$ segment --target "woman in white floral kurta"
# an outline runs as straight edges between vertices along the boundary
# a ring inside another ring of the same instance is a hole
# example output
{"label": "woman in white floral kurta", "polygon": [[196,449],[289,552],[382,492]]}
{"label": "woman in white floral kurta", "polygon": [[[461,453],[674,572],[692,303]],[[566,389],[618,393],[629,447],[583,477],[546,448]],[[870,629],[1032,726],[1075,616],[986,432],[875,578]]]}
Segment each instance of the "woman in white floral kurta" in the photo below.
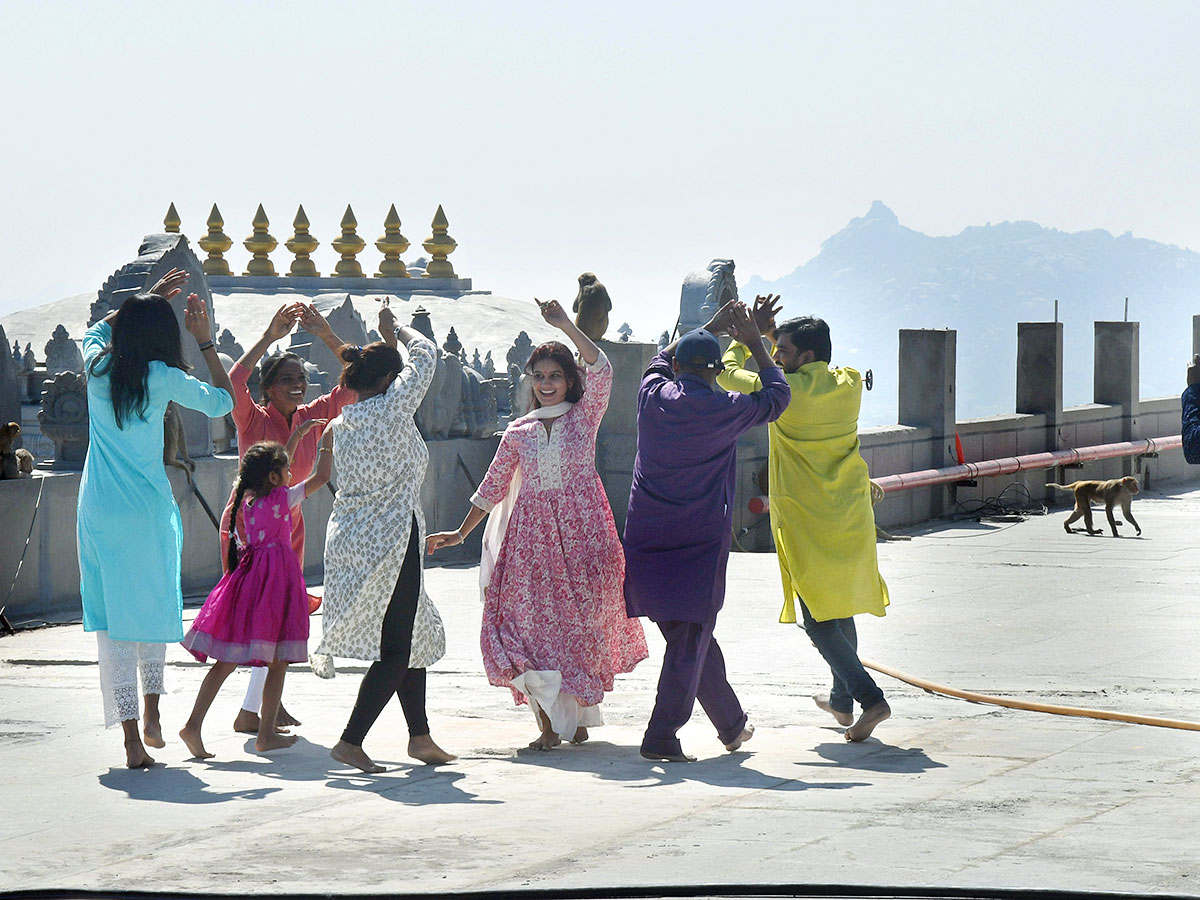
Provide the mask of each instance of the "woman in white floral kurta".
{"label": "woman in white floral kurta", "polygon": [[363,348],[346,346],[341,353],[348,364],[342,374],[342,384],[358,393],[359,403],[345,408],[330,424],[339,489],[328,524],[325,551],[325,585],[322,641],[311,655],[312,670],[320,677],[334,677],[333,656],[374,661],[361,684],[356,704],[341,739],[331,752],[334,759],[369,772],[383,772],[362,749],[363,739],[393,694],[398,695],[409,727],[408,754],[431,765],[455,759],[432,742],[425,713],[425,669],[444,655],[445,639],[441,618],[424,590],[422,558],[424,523],[419,496],[429,454],[412,418],[433,377],[436,360],[435,345],[408,326],[399,330],[407,345],[408,365],[404,366],[396,347],[395,319],[389,307],[381,308],[379,330],[386,340]]}
{"label": "woman in white floral kurta", "polygon": [[481,648],[490,683],[511,688],[517,703],[530,703],[543,733],[529,746],[546,751],[565,739],[586,740],[588,726],[603,724],[598,707],[617,674],[629,672],[649,654],[640,621],[627,618],[623,596],[624,557],[604,488],[595,468],[596,435],[608,403],[614,374],[606,355],[572,323],[555,300],[541,306],[544,319],[564,331],[576,345],[587,372],[586,388],[568,348],[555,341],[535,349],[527,366],[537,407],[509,425],[460,530],[430,535],[429,550],[456,544],[490,512],[482,570],[485,585]]}

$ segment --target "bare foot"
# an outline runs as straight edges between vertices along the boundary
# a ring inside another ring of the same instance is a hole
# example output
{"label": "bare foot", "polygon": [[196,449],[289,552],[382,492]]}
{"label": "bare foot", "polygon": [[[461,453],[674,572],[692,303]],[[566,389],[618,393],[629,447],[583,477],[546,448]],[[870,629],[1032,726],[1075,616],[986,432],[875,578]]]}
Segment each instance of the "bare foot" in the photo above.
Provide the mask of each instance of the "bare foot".
{"label": "bare foot", "polygon": [[850,726],[854,720],[852,712],[844,712],[836,710],[832,707],[828,698],[823,695],[813,695],[812,698],[816,706],[820,709],[831,714],[837,723],[843,727]]}
{"label": "bare foot", "polygon": [[154,765],[155,761],[145,750],[141,740],[137,738],[125,740],[124,745],[127,759],[126,764],[127,768],[131,769],[140,768],[146,768]]}
{"label": "bare foot", "polygon": [[744,743],[752,738],[755,730],[752,724],[747,723],[738,736],[733,740],[725,745],[727,751],[732,752],[737,751]]}
{"label": "bare foot", "polygon": [[864,741],[869,737],[876,726],[891,716],[890,706],[884,699],[863,710],[857,721],[845,731],[844,736],[847,741],[856,742]]}
{"label": "bare foot", "polygon": [[[239,711],[234,723],[234,730],[240,733],[257,735],[260,727],[260,719],[258,714],[243,708]],[[289,729],[280,722],[280,717],[277,716],[276,727],[276,734],[289,734]],[[282,708],[279,715],[282,716]],[[293,722],[291,724],[299,724]]]}
{"label": "bare foot", "polygon": [[143,738],[145,744],[155,748],[161,748],[165,747],[165,742],[162,735],[160,719],[156,716],[152,718],[148,715],[144,718],[143,725]]}
{"label": "bare foot", "polygon": [[371,774],[382,773],[386,771],[385,767],[378,765],[371,760],[360,746],[352,745],[344,741],[339,741],[330,751],[331,758],[340,763],[357,768],[366,773]]}
{"label": "bare foot", "polygon": [[586,742],[589,738],[588,728],[579,725],[570,743],[577,744],[581,744]]}
{"label": "bare foot", "polygon": [[647,760],[665,762],[674,762],[683,763],[696,761],[696,757],[681,752],[677,754],[671,754],[659,753],[642,749],[639,754]]}
{"label": "bare foot", "polygon": [[212,758],[214,754],[207,751],[202,742],[201,733],[199,729],[194,729],[187,725],[180,730],[179,735],[192,755],[192,758],[199,759],[207,759]]}
{"label": "bare foot", "polygon": [[281,727],[287,727],[300,726],[302,723],[290,714],[280,705],[279,711],[276,717],[276,722],[277,730]]}
{"label": "bare foot", "polygon": [[544,732],[535,740],[529,744],[529,748],[541,751],[547,751],[557,746],[561,743],[561,739],[557,733],[551,731]]}
{"label": "bare foot", "polygon": [[259,752],[265,752],[290,747],[298,741],[298,736],[292,735],[283,735],[275,733],[265,736],[260,735],[255,742],[255,750]]}
{"label": "bare foot", "polygon": [[429,765],[435,765],[448,763],[457,759],[456,756],[441,749],[432,739],[430,735],[426,734],[410,738],[408,749],[409,756]]}

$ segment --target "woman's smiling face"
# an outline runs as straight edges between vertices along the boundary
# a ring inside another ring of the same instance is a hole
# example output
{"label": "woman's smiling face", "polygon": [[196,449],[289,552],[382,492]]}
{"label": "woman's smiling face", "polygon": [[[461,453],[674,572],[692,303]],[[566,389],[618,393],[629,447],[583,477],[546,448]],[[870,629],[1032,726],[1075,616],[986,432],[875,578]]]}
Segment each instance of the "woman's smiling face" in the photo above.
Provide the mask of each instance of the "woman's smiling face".
{"label": "woman's smiling face", "polygon": [[561,366],[555,361],[548,359],[537,361],[533,368],[531,375],[533,383],[534,395],[540,406],[551,406],[564,401],[567,393],[568,385],[566,376]]}

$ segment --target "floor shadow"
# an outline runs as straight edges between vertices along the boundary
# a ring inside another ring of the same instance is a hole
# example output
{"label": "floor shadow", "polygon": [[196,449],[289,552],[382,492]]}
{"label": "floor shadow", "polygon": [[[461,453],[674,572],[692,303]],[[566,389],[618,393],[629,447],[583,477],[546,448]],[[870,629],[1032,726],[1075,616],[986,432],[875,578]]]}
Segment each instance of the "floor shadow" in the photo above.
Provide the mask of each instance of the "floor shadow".
{"label": "floor shadow", "polygon": [[450,804],[501,805],[504,801],[493,799],[483,799],[454,783],[464,778],[466,774],[443,767],[426,766],[422,764],[407,765],[401,764],[394,769],[392,763],[377,761],[382,765],[388,766],[388,771],[379,775],[356,772],[329,777],[327,786],[333,789],[374,793],[384,799],[411,806]]}
{"label": "floor shadow", "polygon": [[277,787],[266,787],[224,792],[210,791],[208,783],[185,769],[157,764],[147,769],[129,769],[122,767],[114,767],[97,778],[100,784],[108,789],[122,791],[131,799],[184,804],[207,804],[238,800],[257,800],[282,789]]}
{"label": "floor shadow", "polygon": [[844,741],[819,744],[813,751],[826,762],[808,762],[798,761],[795,765],[822,768],[856,769],[865,771],[914,774],[948,766],[931,759],[921,748],[902,748],[884,744],[875,739],[869,739],[865,742],[855,743]]}
{"label": "floor shadow", "polygon": [[513,762],[519,765],[530,765],[591,774],[603,780],[625,782],[636,789],[694,782],[704,783],[711,786],[787,792],[795,792],[813,789],[839,790],[870,786],[864,782],[809,782],[765,773],[745,765],[753,758],[753,752],[741,751],[687,763],[660,763],[642,759],[636,747],[617,745],[602,741],[590,741],[582,745],[560,747],[550,751],[538,751],[526,748],[519,750]]}

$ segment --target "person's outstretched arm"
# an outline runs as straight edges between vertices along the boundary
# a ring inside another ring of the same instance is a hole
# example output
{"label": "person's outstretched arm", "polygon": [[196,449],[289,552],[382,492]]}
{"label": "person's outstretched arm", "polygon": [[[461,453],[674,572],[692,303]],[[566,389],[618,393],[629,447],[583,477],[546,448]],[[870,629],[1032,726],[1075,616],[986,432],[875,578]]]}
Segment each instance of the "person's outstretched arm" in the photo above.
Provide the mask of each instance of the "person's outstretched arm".
{"label": "person's outstretched arm", "polygon": [[588,366],[594,365],[600,357],[600,351],[596,344],[587,335],[582,332],[561,307],[557,300],[553,300],[543,303],[535,297],[534,301],[538,306],[545,321],[549,324],[563,331],[575,345],[584,364]]}
{"label": "person's outstretched arm", "polygon": [[184,319],[186,329],[196,340],[201,349],[201,354],[208,369],[212,385],[229,393],[229,401],[232,406],[234,395],[234,390],[229,375],[225,370],[218,355],[211,337],[212,330],[206,306],[195,293],[188,295]]}
{"label": "person's outstretched arm", "polygon": [[325,317],[312,304],[298,303],[296,306],[298,319],[302,327],[311,335],[319,339],[341,360],[340,349],[345,342],[335,334]]}
{"label": "person's outstretched arm", "polygon": [[256,343],[237,360],[236,365],[247,370],[252,370],[258,363],[271,345],[287,336],[294,326],[298,313],[297,308],[298,304],[284,304],[276,311],[263,334]]}

